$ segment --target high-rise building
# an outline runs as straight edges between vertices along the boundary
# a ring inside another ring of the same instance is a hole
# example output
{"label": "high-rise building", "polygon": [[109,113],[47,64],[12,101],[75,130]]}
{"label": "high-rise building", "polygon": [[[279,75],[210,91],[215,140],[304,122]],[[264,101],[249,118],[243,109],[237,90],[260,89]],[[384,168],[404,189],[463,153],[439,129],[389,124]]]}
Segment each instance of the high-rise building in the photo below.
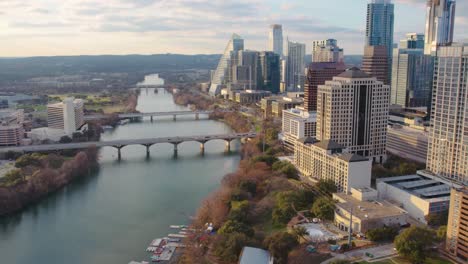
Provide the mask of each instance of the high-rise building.
{"label": "high-rise building", "polygon": [[378,78],[376,79],[386,84],[390,84],[389,75],[390,70],[388,61],[389,59],[387,55],[387,48],[384,46],[366,46],[364,52],[362,63],[362,71],[363,71],[372,76]]}
{"label": "high-rise building", "polygon": [[260,59],[260,53],[256,51],[244,50],[239,50],[231,52],[231,57],[229,63],[231,70],[230,79],[226,78],[227,83],[227,87],[231,90],[256,90],[262,87],[262,81]]}
{"label": "high-rise building", "polygon": [[386,75],[388,75],[386,84],[388,84],[391,79],[392,54],[393,50],[394,22],[394,5],[391,0],[372,0],[368,3],[367,10],[366,33],[366,46],[384,46],[386,49],[387,65],[388,63]]}
{"label": "high-rise building", "polygon": [[454,28],[455,13],[455,9],[456,5],[455,0],[428,0],[427,3],[426,30],[425,28],[425,54],[430,55],[435,55],[438,46],[448,45],[453,42]]}
{"label": "high-rise building", "polygon": [[307,76],[305,81],[304,94],[304,107],[306,111],[313,112],[317,111],[317,95],[318,85],[323,85],[328,80],[332,80],[332,78],[340,74],[346,70],[346,65],[342,62],[314,62],[309,65],[307,72]]}
{"label": "high-rise building", "polygon": [[427,169],[437,175],[448,180],[467,185],[468,183],[468,90],[467,85],[468,73],[467,69],[468,61],[468,44],[452,44],[452,46],[438,47],[434,71],[434,82],[432,96],[432,111],[429,135],[429,139],[427,163]]}
{"label": "high-rise building", "polygon": [[270,51],[272,51],[281,57],[283,56],[283,40],[282,25],[276,24],[274,24],[270,26],[269,36],[268,49]]}
{"label": "high-rise building", "polygon": [[337,40],[333,39],[329,39],[325,40],[312,41],[312,62],[343,62],[344,58],[343,49],[338,47]]}
{"label": "high-rise building", "polygon": [[261,89],[269,91],[275,94],[280,93],[280,72],[281,64],[280,55],[273,52],[267,52],[261,52],[260,55],[261,77],[262,85]]}
{"label": "high-rise building", "polygon": [[80,128],[84,123],[84,103],[82,99],[66,98],[63,102],[54,104],[50,104],[47,106],[48,122],[48,127],[50,128],[63,130],[66,134],[70,136]]}
{"label": "high-rise building", "polygon": [[433,57],[424,54],[424,36],[421,34],[408,34],[407,39],[400,41],[400,48],[395,48],[393,54],[392,78],[391,87],[391,104],[398,105],[402,107],[429,107],[431,101],[431,97],[433,72]]}
{"label": "high-rise building", "polygon": [[317,139],[322,141],[325,140],[332,140],[342,145],[347,148],[349,152],[365,157],[372,158],[374,162],[378,162],[382,163],[386,158],[386,147],[387,127],[389,111],[389,103],[390,87],[384,84],[380,81],[357,68],[352,68],[333,78],[333,81],[326,81],[324,85],[318,85],[317,114]]}
{"label": "high-rise building", "polygon": [[226,47],[221,58],[215,71],[212,75],[210,90],[210,94],[214,96],[220,94],[222,86],[226,84],[226,80],[229,80],[231,70],[230,69],[230,65],[231,53],[235,51],[244,50],[244,41],[238,34],[233,34]]}
{"label": "high-rise building", "polygon": [[300,91],[304,88],[305,72],[305,62],[304,62],[306,46],[302,43],[292,42],[288,40],[287,43],[287,52],[286,57],[287,55],[286,74],[286,91]]}
{"label": "high-rise building", "polygon": [[446,249],[449,253],[454,259],[458,263],[467,263],[468,259],[468,187],[454,188],[451,191],[449,215],[447,227]]}

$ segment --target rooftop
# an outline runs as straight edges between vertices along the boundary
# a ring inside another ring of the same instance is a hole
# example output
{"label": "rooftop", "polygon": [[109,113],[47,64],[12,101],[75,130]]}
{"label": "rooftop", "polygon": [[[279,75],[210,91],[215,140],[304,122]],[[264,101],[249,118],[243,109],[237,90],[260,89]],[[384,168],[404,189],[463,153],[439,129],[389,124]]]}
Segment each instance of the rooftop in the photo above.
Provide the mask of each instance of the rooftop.
{"label": "rooftop", "polygon": [[353,67],[338,75],[337,77],[344,78],[371,78],[371,76],[363,71],[356,67]]}
{"label": "rooftop", "polygon": [[244,247],[241,253],[239,264],[266,264],[270,263],[270,253],[267,251],[262,249],[250,247]]}
{"label": "rooftop", "polygon": [[320,141],[314,144],[316,145],[316,146],[326,150],[344,149],[345,147],[332,140],[322,140],[324,141]]}
{"label": "rooftop", "polygon": [[343,153],[339,158],[345,161],[350,162],[368,161],[369,159],[359,155],[350,153]]}
{"label": "rooftop", "polygon": [[336,204],[337,210],[343,210],[347,212],[352,212],[354,217],[361,219],[376,219],[407,214],[408,213],[404,210],[387,201],[360,201],[350,195],[343,193],[336,193],[332,195],[342,201]]}

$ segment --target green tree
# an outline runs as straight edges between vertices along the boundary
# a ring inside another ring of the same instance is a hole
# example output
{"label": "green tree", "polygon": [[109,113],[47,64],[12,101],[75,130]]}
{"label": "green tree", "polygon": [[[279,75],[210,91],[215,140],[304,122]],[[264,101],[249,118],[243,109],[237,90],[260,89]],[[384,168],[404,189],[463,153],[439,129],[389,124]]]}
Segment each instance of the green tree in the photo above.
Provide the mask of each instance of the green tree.
{"label": "green tree", "polygon": [[227,235],[220,235],[214,244],[214,254],[222,260],[232,262],[236,262],[243,247],[251,244],[252,242],[249,237],[242,233],[234,233]]}
{"label": "green tree", "polygon": [[41,166],[41,163],[40,156],[36,154],[27,154],[18,158],[15,163],[15,167],[19,168],[23,168],[27,166],[37,166],[35,167]]}
{"label": "green tree", "polygon": [[231,202],[231,209],[228,216],[229,219],[232,220],[239,222],[244,222],[244,224],[247,220],[249,209],[249,202],[246,200],[238,202],[236,201]]}
{"label": "green tree", "polygon": [[273,223],[277,225],[282,225],[288,223],[292,217],[296,215],[296,211],[293,209],[299,210],[303,210],[308,208],[312,202],[314,197],[312,192],[303,190],[304,191],[287,191],[277,194],[276,199],[276,204],[273,210],[272,215]]}
{"label": "green tree", "polygon": [[447,232],[447,226],[441,226],[437,229],[436,234],[436,236],[439,242],[440,240],[441,242],[445,240]]}
{"label": "green tree", "polygon": [[298,172],[294,165],[289,162],[285,161],[276,161],[272,166],[272,170],[279,173],[284,174],[287,178],[299,180],[299,177]]}
{"label": "green tree", "polygon": [[2,181],[10,185],[13,185],[21,181],[23,181],[25,180],[25,176],[20,169],[13,169],[5,174],[3,177],[4,178],[0,178]]}
{"label": "green tree", "polygon": [[395,238],[394,243],[397,250],[399,254],[407,258],[414,263],[418,264],[421,263],[425,263],[425,260],[428,254],[429,248],[433,245],[433,241],[436,239],[435,232],[427,228],[423,227],[419,227],[413,226],[405,230]]}
{"label": "green tree", "polygon": [[298,242],[295,236],[287,232],[278,232],[266,238],[264,242],[265,245],[273,256],[274,256],[276,263],[283,264],[287,263],[288,255],[290,251],[298,245]]}
{"label": "green tree", "polygon": [[372,241],[378,242],[385,241],[393,241],[398,234],[399,228],[395,226],[396,227],[392,226],[390,227],[386,227],[371,229],[366,232],[366,236]]}
{"label": "green tree", "polygon": [[239,187],[241,190],[249,193],[253,195],[257,194],[256,193],[257,184],[254,181],[244,180],[240,182]]}
{"label": "green tree", "polygon": [[446,211],[443,211],[435,213],[429,213],[429,214],[425,216],[425,218],[428,223],[428,225],[433,226],[438,226],[447,225],[448,221],[448,210],[444,210]]}
{"label": "green tree", "polygon": [[337,192],[337,188],[335,183],[333,180],[327,179],[322,179],[317,182],[316,186],[320,192],[330,195]]}
{"label": "green tree", "polygon": [[275,157],[271,155],[261,155],[252,159],[253,162],[264,162],[269,166],[273,166],[271,165],[278,161],[279,160]]}
{"label": "green tree", "polygon": [[299,241],[299,239],[304,239],[305,241],[305,237],[309,234],[308,233],[305,227],[301,226],[298,226],[293,228],[292,232],[296,237]]}
{"label": "green tree", "polygon": [[333,220],[335,207],[334,202],[328,198],[324,197],[320,197],[313,203],[311,211],[313,214],[319,218],[329,220]]}
{"label": "green tree", "polygon": [[331,261],[330,264],[351,264],[351,262],[347,260],[339,259],[337,260]]}
{"label": "green tree", "polygon": [[241,233],[251,237],[254,235],[254,231],[252,227],[244,223],[238,221],[232,220],[227,220],[223,225],[218,231],[219,234],[223,234],[225,235],[235,233]]}

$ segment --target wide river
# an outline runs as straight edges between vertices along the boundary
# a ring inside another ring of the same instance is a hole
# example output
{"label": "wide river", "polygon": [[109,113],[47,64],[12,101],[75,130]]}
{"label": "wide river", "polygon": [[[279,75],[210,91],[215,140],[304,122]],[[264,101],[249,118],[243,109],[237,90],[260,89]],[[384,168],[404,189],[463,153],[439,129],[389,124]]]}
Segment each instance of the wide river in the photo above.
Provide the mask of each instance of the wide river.
{"label": "wide river", "polygon": [[[79,264],[86,263],[127,263],[132,260],[150,260],[145,250],[152,239],[165,236],[171,232],[169,224],[187,224],[203,199],[220,184],[223,175],[235,171],[240,159],[238,154],[239,142],[233,142],[233,153],[229,154],[224,153],[224,141],[213,141],[206,144],[205,156],[200,154],[200,147],[198,143],[188,142],[180,144],[178,158],[173,158],[173,146],[168,144],[151,146],[151,157],[147,160],[144,146],[129,146],[122,149],[122,161],[118,162],[116,150],[112,148],[103,148],[100,152],[100,170],[94,175],[72,183],[64,189],[29,207],[21,213],[0,220],[0,263],[14,263],[18,264],[35,263]],[[192,116],[186,116],[174,122],[171,117],[132,123],[117,128],[102,135],[103,140],[231,133],[231,129],[222,123],[209,120],[197,120]],[[156,93],[151,89],[142,89],[138,102],[138,111],[145,112],[187,110],[187,108],[175,105],[170,94],[161,89]]]}

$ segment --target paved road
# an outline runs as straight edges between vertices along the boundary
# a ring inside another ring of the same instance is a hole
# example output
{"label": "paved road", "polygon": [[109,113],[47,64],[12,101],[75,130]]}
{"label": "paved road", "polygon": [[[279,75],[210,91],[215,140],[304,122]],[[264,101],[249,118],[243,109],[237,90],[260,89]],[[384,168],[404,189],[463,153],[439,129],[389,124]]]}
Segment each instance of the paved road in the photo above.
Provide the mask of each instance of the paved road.
{"label": "paved road", "polygon": [[[393,249],[395,245],[391,244],[387,244],[383,245],[370,248],[362,249],[350,251],[343,254],[335,253],[331,254],[335,257],[326,261],[322,262],[322,264],[327,264],[335,260],[341,259],[352,260],[360,260],[370,262],[390,257],[397,256],[397,252]],[[371,258],[366,256],[366,252],[371,254],[375,257]]]}
{"label": "paved road", "polygon": [[[134,113],[118,114],[118,118],[127,118],[146,117],[151,117],[170,116],[191,115],[210,114],[214,111],[172,111],[170,112],[158,112],[138,113]],[[107,118],[110,116],[108,115],[104,115],[100,114],[102,115],[89,115],[84,117],[85,121],[93,120],[97,120]]]}

